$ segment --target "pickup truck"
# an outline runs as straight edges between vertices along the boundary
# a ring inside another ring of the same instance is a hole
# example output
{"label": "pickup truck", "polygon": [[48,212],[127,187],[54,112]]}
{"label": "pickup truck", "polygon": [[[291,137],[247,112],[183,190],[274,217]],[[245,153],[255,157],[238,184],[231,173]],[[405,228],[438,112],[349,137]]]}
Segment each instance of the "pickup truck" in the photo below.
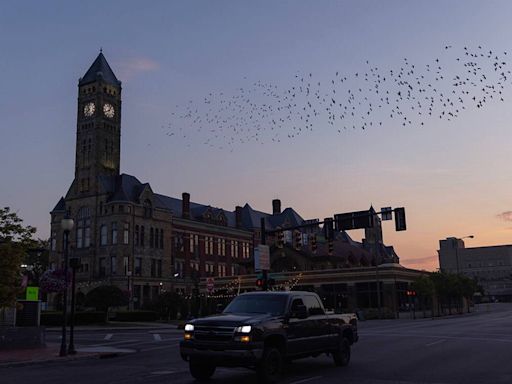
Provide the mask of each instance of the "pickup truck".
{"label": "pickup truck", "polygon": [[350,314],[327,314],[319,297],[315,293],[298,291],[274,292],[259,292],[239,294],[220,314],[193,320],[184,325],[184,340],[180,342],[181,357],[188,362],[191,375],[198,380],[207,380],[214,374],[216,367],[244,367],[255,369],[260,383],[274,383],[279,380],[285,363],[297,359],[311,356],[315,357],[323,353],[331,355],[336,366],[345,366],[349,363],[351,354],[351,345],[358,340],[356,315]]}

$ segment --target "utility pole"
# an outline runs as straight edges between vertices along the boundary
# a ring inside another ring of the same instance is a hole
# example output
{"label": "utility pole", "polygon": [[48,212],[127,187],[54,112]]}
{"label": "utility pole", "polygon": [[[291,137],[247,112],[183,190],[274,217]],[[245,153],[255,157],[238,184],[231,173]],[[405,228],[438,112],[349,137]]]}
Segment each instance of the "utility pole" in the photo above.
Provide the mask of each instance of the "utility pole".
{"label": "utility pole", "polygon": [[[262,245],[266,245],[266,234],[265,221],[264,216],[260,218],[261,235],[260,244]],[[265,269],[262,270],[263,281],[262,290],[267,292],[268,288],[268,271]]]}

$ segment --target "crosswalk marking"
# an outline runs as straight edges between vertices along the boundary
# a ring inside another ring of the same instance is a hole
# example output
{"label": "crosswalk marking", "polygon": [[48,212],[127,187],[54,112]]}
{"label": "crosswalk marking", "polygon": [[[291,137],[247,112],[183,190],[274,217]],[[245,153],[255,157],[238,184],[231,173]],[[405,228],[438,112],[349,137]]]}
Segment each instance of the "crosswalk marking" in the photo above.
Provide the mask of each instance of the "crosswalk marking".
{"label": "crosswalk marking", "polygon": [[114,334],[110,333],[105,336],[104,340],[111,340],[113,336],[113,335]]}
{"label": "crosswalk marking", "polygon": [[158,334],[153,334],[153,336],[154,340],[160,342],[158,341],[162,341],[162,339],[160,335]]}

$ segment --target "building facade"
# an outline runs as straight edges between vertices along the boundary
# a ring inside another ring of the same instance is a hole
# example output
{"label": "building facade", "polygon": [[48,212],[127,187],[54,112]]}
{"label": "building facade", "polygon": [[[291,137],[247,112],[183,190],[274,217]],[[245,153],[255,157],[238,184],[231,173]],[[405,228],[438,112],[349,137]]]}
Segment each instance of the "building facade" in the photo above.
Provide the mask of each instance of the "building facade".
{"label": "building facade", "polygon": [[[272,213],[257,211],[248,204],[230,210],[193,202],[186,191],[178,199],[154,192],[150,184],[141,182],[134,176],[120,172],[120,161],[122,86],[101,52],[78,84],[75,166],[74,178],[65,196],[60,199],[51,213],[51,238],[50,261],[55,268],[63,264],[63,248],[61,222],[65,214],[74,219],[75,225],[70,235],[71,254],[81,260],[77,273],[77,287],[82,294],[99,285],[114,284],[130,292],[131,306],[137,308],[146,305],[163,291],[170,290],[188,294],[207,277],[226,278],[254,273],[253,249],[261,241],[261,222],[263,218],[267,232],[266,243],[272,245],[276,242],[276,230],[312,223],[310,227],[301,229],[300,246],[290,251],[295,238],[295,231],[284,230],[285,248],[272,247],[272,269],[279,271],[319,270],[368,267],[387,262],[399,263],[393,248],[383,244],[379,218],[375,227],[366,231],[366,239],[361,243],[355,242],[344,232],[337,234],[333,254],[329,253],[320,228],[314,221],[306,221],[292,208],[281,209],[281,200],[272,200]],[[318,239],[317,250],[312,249],[312,238]]]}
{"label": "building facade", "polygon": [[440,241],[440,248],[438,252],[440,269],[444,272],[455,273],[460,273],[475,279],[484,289],[485,294],[501,300],[512,301],[512,245],[491,246],[466,248],[463,240],[454,237],[450,237]]}

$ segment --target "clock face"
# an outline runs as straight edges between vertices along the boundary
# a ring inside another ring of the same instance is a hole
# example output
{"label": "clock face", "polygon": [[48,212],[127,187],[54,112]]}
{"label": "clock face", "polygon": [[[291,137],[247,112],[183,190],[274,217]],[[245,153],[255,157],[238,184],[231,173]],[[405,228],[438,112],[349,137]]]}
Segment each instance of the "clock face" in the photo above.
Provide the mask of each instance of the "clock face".
{"label": "clock face", "polygon": [[94,115],[95,111],[95,104],[92,102],[88,102],[84,107],[84,116],[89,117]]}
{"label": "clock face", "polygon": [[114,107],[110,104],[106,103],[105,105],[104,103],[103,109],[104,115],[109,118],[113,118],[115,114],[115,112]]}

